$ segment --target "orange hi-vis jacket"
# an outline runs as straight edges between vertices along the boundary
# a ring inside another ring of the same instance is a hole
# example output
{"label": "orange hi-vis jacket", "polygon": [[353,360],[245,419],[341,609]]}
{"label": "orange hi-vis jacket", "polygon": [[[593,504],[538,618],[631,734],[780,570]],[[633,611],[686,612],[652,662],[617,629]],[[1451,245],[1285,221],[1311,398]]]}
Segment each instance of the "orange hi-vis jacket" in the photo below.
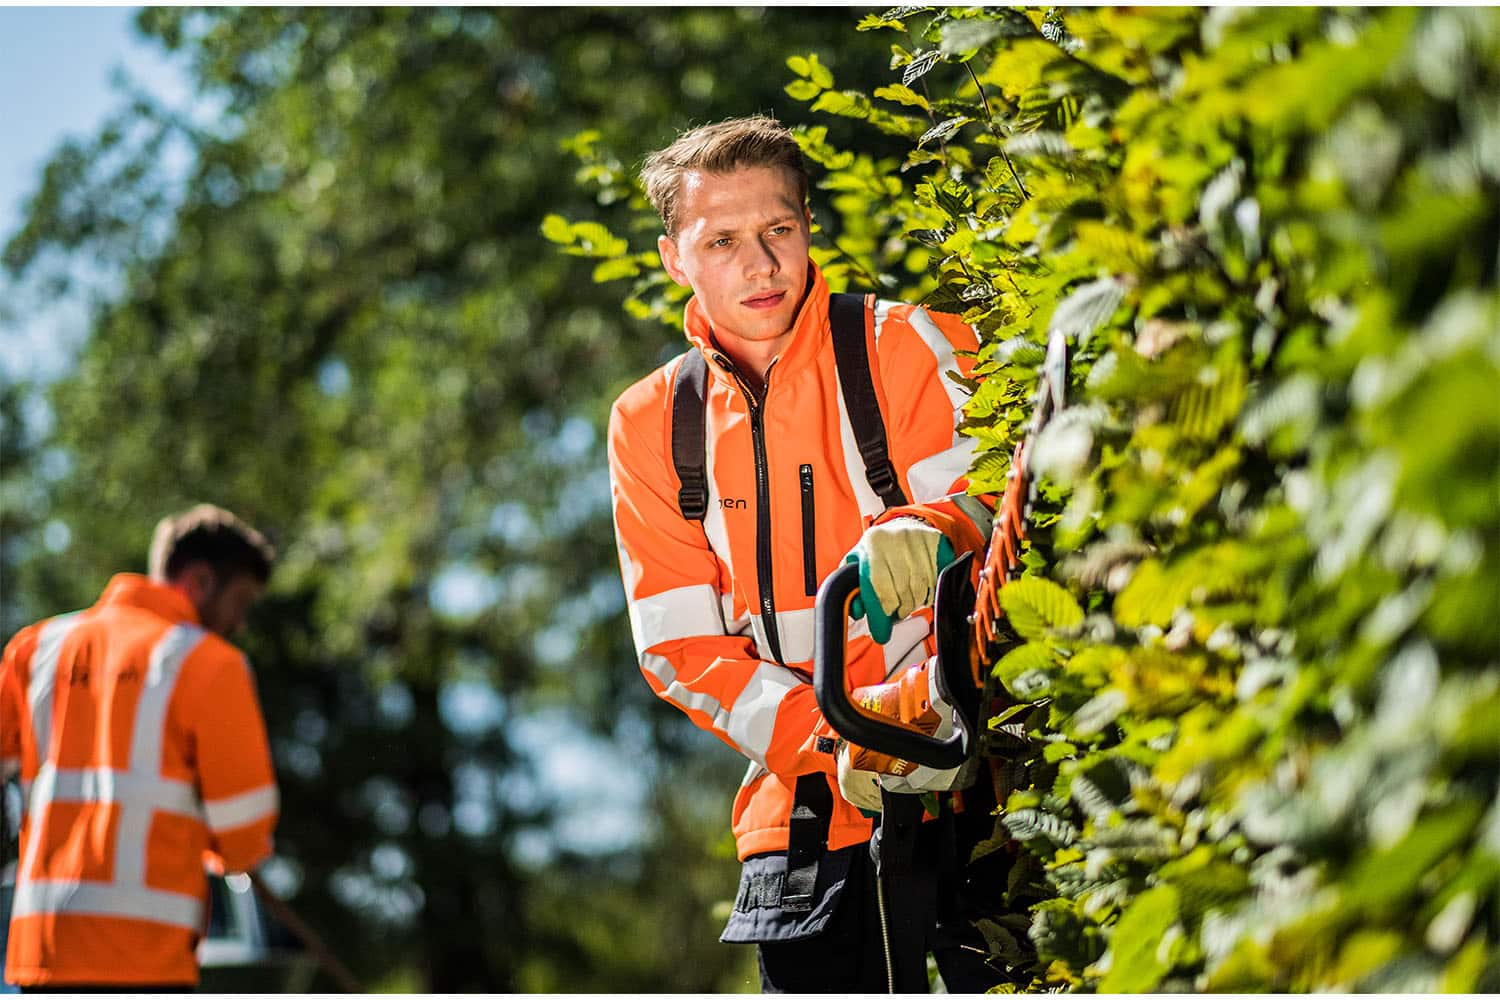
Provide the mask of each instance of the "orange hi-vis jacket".
{"label": "orange hi-vis jacket", "polygon": [[[684,325],[693,350],[703,351],[710,371],[705,391],[707,514],[701,523],[683,518],[677,501],[680,485],[671,453],[673,383],[681,356],[631,386],[615,401],[609,426],[609,453],[615,526],[632,631],[641,669],[654,692],[751,760],[735,801],[732,820],[739,858],[786,848],[797,777],[821,772],[829,783],[834,805],[827,842],[832,850],[869,840],[873,824],[838,794],[833,733],[817,706],[811,681],[816,591],[870,524],[903,514],[919,516],[946,533],[959,553],[983,549],[989,511],[964,493],[975,441],[956,432],[966,394],[948,373],[972,371],[975,334],[960,319],[881,300],[865,323],[867,352],[893,463],[910,505],[887,510],[868,482],[839,386],[829,319],[829,289],[812,264],[808,292],[785,350],[771,363],[763,396],[758,400],[712,341],[708,321],[696,299],[688,301]],[[890,642],[882,647],[870,639],[865,621],[851,622],[846,663],[851,686],[881,682],[891,670],[919,662],[932,652],[930,610],[896,623]]]}
{"label": "orange hi-vis jacket", "polygon": [[196,611],[186,597],[141,575],[115,575],[94,607],[30,625],[11,639],[0,662],[0,759],[7,774],[20,772],[25,806],[6,967],[8,981],[23,986],[194,984],[199,977],[194,950],[207,922],[206,860],[228,871],[247,871],[269,856],[279,804],[265,728],[248,662],[232,644],[200,627]]}

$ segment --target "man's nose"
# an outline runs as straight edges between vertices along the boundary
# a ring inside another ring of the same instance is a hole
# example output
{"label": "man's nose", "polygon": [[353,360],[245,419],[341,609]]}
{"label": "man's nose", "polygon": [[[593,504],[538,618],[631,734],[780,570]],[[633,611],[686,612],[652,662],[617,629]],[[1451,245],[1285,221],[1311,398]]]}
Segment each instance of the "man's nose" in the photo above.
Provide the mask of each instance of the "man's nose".
{"label": "man's nose", "polygon": [[763,238],[747,242],[747,252],[748,258],[745,265],[747,275],[752,276],[775,274],[779,269],[779,261],[769,244]]}

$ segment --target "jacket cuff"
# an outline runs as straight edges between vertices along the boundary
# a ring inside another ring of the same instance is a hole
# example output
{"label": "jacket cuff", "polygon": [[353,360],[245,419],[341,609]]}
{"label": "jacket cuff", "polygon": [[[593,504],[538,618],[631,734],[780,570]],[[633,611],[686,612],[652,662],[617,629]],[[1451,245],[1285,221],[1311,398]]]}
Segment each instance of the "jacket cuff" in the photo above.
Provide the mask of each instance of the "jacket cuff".
{"label": "jacket cuff", "polygon": [[992,516],[982,499],[959,494],[935,502],[890,508],[875,518],[872,524],[880,524],[901,516],[917,517],[944,534],[953,546],[956,554],[983,551],[990,534]]}

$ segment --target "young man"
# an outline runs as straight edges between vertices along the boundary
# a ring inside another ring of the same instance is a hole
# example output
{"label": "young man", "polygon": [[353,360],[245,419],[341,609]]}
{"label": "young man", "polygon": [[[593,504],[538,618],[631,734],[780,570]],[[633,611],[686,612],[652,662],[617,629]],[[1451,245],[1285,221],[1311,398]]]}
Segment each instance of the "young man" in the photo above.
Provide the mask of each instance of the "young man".
{"label": "young man", "polygon": [[[851,627],[846,669],[854,686],[897,680],[934,700],[934,718],[946,711],[929,684],[930,603],[941,560],[983,547],[991,512],[964,491],[974,442],[955,433],[964,396],[948,374],[970,370],[975,334],[956,318],[882,300],[865,317],[865,348],[899,494],[867,474],[839,377],[831,333],[829,288],[809,257],[810,227],[805,166],[794,137],[771,118],[751,117],[695,129],[647,160],[641,177],[665,227],[657,245],[669,276],[694,292],[684,315],[690,350],[627,389],[615,403],[608,434],[614,517],[633,634],[643,672],[653,691],[751,760],[732,812],[738,852],[745,865],[736,907],[722,941],[758,943],[763,990],[882,992],[891,984],[876,885],[867,848],[881,787],[910,792],[949,788],[953,771],[877,777],[863,752],[838,740],[817,707],[811,683],[814,599],[819,583],[846,559],[860,562],[862,619]],[[684,515],[674,454],[674,382],[694,351],[703,355],[706,499],[700,522]],[[929,913],[919,924],[951,989],[981,990],[997,981],[982,968],[983,942],[963,933],[965,951]],[[921,965],[896,984],[903,990],[927,988]],[[926,833],[919,850],[938,850]]]}
{"label": "young man", "polygon": [[114,576],[94,607],[41,621],[16,633],[0,660],[0,762],[7,777],[19,770],[25,806],[5,979],[28,991],[102,989],[138,992],[192,989],[199,979],[195,948],[208,923],[205,861],[223,872],[247,872],[269,857],[279,804],[265,728],[249,664],[227,639],[238,631],[269,578],[275,553],[262,536],[223,509],[203,504],[157,525],[149,557],[149,577],[126,573]]}

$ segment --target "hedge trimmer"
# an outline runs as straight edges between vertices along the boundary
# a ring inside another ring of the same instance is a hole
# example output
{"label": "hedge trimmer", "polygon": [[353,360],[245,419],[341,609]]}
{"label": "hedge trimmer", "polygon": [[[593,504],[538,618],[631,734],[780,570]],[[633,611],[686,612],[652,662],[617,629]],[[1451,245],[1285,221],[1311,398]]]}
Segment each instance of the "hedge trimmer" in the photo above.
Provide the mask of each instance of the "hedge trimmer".
{"label": "hedge trimmer", "polygon": [[850,602],[859,588],[858,566],[847,563],[825,580],[816,599],[814,685],[818,705],[838,735],[862,747],[940,770],[959,766],[975,756],[987,731],[987,721],[1009,696],[992,681],[993,666],[1008,645],[999,598],[1000,587],[1021,574],[1021,552],[1036,494],[1030,463],[1037,438],[1051,419],[1064,408],[1068,365],[1066,337],[1056,329],[1050,335],[1027,433],[1014,451],[1006,486],[997,507],[984,562],[976,571],[974,553],[967,553],[940,572],[933,606],[938,686],[945,699],[956,708],[953,733],[941,739],[893,713],[898,701],[878,694],[881,684],[849,690],[846,683],[845,652]]}

